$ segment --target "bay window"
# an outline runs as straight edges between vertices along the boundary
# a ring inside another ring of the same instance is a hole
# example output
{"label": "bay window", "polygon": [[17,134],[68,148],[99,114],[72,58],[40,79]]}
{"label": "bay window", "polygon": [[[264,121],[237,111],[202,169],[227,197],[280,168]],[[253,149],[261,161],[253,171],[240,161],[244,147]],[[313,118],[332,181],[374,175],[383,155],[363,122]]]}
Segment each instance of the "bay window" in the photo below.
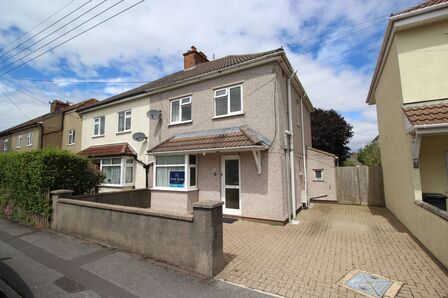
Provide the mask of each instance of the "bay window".
{"label": "bay window", "polygon": [[188,122],[192,120],[192,108],[191,101],[192,103],[191,97],[186,97],[184,98],[172,100],[170,104],[171,106],[171,116],[170,123],[173,124],[179,123]]}
{"label": "bay window", "polygon": [[156,188],[177,189],[181,189],[185,190],[197,187],[196,155],[167,155],[165,156],[157,156],[155,166],[154,184]]}
{"label": "bay window", "polygon": [[242,86],[241,85],[237,86],[233,86],[225,88],[214,90],[215,111],[215,117],[229,116],[242,113]]}
{"label": "bay window", "polygon": [[131,124],[132,114],[131,110],[126,110],[128,111],[123,111],[118,113],[118,132],[123,132],[130,131],[131,129]]}
{"label": "bay window", "polygon": [[102,172],[105,176],[104,185],[118,186],[122,186],[133,185],[134,181],[134,159],[132,158],[123,157],[123,158],[118,157],[116,158],[106,158],[100,160],[100,168]]}

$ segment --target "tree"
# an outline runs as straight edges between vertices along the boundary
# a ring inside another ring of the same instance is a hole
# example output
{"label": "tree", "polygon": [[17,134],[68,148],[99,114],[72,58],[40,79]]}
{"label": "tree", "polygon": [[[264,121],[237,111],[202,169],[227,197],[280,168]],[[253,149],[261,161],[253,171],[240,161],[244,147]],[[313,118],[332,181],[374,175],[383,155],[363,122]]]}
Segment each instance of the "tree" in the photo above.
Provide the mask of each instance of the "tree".
{"label": "tree", "polygon": [[338,156],[341,164],[350,157],[350,149],[347,145],[353,134],[353,128],[339,113],[332,109],[330,110],[316,109],[311,115],[312,140],[312,144],[314,148],[332,153]]}
{"label": "tree", "polygon": [[359,150],[358,155],[358,161],[367,166],[376,166],[381,164],[381,160],[380,149],[377,141],[375,141],[366,145],[366,146]]}

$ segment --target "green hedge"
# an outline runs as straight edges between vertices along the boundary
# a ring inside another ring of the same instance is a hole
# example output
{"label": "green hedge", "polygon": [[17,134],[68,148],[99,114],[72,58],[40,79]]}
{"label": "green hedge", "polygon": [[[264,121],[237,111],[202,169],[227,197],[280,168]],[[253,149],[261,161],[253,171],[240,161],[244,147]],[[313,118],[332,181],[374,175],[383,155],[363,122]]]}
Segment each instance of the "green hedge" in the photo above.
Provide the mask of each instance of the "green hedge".
{"label": "green hedge", "polygon": [[91,193],[104,179],[103,175],[85,158],[67,151],[58,149],[46,149],[21,153],[13,153],[0,154],[0,203],[2,208],[12,219],[24,222],[29,221],[29,214],[37,214],[51,218],[51,205],[48,195],[49,191],[59,189],[69,189],[74,190],[75,194]]}

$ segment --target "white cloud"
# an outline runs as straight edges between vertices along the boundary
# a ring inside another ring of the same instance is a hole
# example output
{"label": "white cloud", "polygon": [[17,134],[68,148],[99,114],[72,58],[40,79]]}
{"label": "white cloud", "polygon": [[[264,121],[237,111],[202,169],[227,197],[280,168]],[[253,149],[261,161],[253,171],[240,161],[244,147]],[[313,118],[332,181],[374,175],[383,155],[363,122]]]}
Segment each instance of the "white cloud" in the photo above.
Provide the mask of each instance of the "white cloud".
{"label": "white cloud", "polygon": [[[83,79],[104,79],[99,75],[103,69],[120,70],[122,73],[114,72],[108,77],[122,77],[124,81],[135,80],[152,80],[182,68],[182,54],[193,44],[210,57],[264,51],[284,45],[293,64],[297,67],[299,76],[315,107],[333,108],[339,111],[357,113],[361,116],[351,120],[355,128],[355,136],[351,143],[354,149],[376,136],[376,119],[370,114],[371,109],[364,102],[380,41],[371,39],[372,35],[382,30],[381,26],[373,26],[343,40],[325,45],[313,56],[309,54],[299,55],[285,45],[293,43],[310,49],[324,42],[328,42],[373,23],[367,20],[387,15],[396,10],[415,4],[418,0],[377,1],[373,0],[320,1],[298,0],[207,1],[173,1],[153,0],[148,1],[32,62],[30,66],[54,77],[63,78],[76,76]],[[0,1],[0,46],[14,39],[8,32],[13,28],[24,30],[31,28],[67,2],[47,0],[37,1],[28,0],[24,1]],[[105,98],[132,86],[123,85],[89,85],[79,89],[73,89],[73,85],[60,86],[45,84],[33,84],[31,91],[77,102],[89,97]],[[364,45],[370,63],[355,68],[347,64],[343,58],[354,54],[348,50],[360,43]],[[18,97],[24,110],[33,115],[41,113],[42,107],[24,105],[31,102],[29,98]],[[0,110],[0,119],[8,119],[14,114],[19,122],[20,115],[11,107],[6,110]],[[101,20],[137,1],[127,0],[100,18]],[[58,15],[59,17],[83,3],[76,1]],[[11,125],[1,120],[0,130]],[[100,0],[95,0],[86,7],[93,7]],[[98,22],[98,20],[81,27],[86,28]],[[106,2],[102,7],[106,8],[114,2]],[[355,26],[346,30],[339,31],[348,26]],[[0,96],[2,106],[6,99]]]}

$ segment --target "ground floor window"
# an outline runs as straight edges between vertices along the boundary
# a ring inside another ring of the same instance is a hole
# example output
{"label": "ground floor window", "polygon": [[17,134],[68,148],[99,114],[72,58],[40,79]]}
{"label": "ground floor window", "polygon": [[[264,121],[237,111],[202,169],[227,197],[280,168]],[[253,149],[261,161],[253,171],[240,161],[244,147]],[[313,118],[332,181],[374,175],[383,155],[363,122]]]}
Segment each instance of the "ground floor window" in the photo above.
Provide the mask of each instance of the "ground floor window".
{"label": "ground floor window", "polygon": [[105,176],[104,185],[122,186],[129,185],[133,185],[134,181],[134,159],[127,157],[120,157],[116,158],[105,158],[100,160],[100,168]]}
{"label": "ground floor window", "polygon": [[157,188],[178,189],[188,189],[197,186],[196,155],[167,155],[165,156],[157,156],[155,166],[155,185]]}
{"label": "ground floor window", "polygon": [[314,173],[314,180],[317,181],[323,181],[323,169],[313,169]]}

